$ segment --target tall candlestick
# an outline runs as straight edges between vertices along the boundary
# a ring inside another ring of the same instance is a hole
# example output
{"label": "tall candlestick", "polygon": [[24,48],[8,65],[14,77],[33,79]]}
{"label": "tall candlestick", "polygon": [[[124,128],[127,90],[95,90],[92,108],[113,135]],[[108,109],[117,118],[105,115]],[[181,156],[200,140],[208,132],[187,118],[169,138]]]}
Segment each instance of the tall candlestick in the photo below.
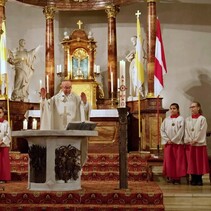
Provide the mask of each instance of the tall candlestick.
{"label": "tall candlestick", "polygon": [[49,76],[47,74],[46,79],[46,85],[47,87],[46,86],[47,92],[48,94],[49,92]]}
{"label": "tall candlestick", "polygon": [[111,93],[113,93],[113,72],[111,72]]}

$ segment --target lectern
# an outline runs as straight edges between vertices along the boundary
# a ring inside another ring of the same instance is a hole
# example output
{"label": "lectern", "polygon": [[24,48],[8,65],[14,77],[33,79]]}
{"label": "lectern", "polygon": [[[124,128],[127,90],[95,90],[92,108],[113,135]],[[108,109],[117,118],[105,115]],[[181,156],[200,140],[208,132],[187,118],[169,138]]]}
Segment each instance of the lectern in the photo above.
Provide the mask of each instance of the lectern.
{"label": "lectern", "polygon": [[76,190],[81,189],[81,166],[85,163],[87,156],[87,149],[88,137],[97,136],[98,132],[97,131],[81,130],[63,130],[65,131],[57,130],[24,130],[20,131],[13,131],[12,134],[13,137],[19,137],[27,139],[29,145],[28,184],[28,190],[51,191],[63,191]]}

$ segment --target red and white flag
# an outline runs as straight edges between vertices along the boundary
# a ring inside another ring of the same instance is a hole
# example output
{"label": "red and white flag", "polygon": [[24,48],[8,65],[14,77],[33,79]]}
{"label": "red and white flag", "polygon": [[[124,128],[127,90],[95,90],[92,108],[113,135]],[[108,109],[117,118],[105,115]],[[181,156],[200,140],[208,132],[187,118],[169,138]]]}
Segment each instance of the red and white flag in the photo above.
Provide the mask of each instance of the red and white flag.
{"label": "red and white flag", "polygon": [[166,62],[165,58],[164,49],[161,33],[160,24],[159,20],[157,18],[156,27],[156,38],[155,55],[155,64],[154,81],[154,95],[157,97],[160,93],[163,88],[164,88],[163,75],[167,73]]}

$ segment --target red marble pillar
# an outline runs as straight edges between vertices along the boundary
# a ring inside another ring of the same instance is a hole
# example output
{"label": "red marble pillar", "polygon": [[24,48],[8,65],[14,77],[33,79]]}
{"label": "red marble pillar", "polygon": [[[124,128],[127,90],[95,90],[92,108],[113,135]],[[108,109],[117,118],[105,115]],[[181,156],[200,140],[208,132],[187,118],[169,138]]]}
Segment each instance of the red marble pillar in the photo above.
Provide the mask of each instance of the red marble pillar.
{"label": "red marble pillar", "polygon": [[3,35],[2,24],[2,23],[5,18],[5,6],[6,0],[0,0],[0,38],[2,33]]}
{"label": "red marble pillar", "polygon": [[[46,6],[43,10],[43,12],[46,18],[46,42],[45,67],[45,76],[49,78],[49,97],[53,96],[54,94],[54,72],[55,64],[54,59],[55,61],[54,54],[54,21],[55,7],[52,5],[48,5],[50,6]],[[45,81],[47,82],[46,79]],[[47,88],[47,83],[46,86]]]}
{"label": "red marble pillar", "polygon": [[154,77],[155,59],[155,50],[156,32],[156,0],[147,0],[147,12],[148,10],[147,21],[148,26],[147,29],[147,63],[148,81],[148,96],[146,97],[154,97]]}
{"label": "red marble pillar", "polygon": [[116,16],[119,11],[119,7],[117,7],[113,5],[108,5],[105,10],[107,14],[108,20],[108,90],[109,98],[111,98],[111,72],[113,72],[113,98],[116,98],[117,96],[117,51],[116,32]]}

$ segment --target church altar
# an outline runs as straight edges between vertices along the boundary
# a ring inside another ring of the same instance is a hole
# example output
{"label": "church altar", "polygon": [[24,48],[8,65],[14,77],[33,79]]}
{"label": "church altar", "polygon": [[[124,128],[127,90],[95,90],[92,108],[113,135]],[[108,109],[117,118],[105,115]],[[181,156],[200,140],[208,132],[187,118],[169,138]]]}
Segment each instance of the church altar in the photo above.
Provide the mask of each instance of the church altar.
{"label": "church altar", "polygon": [[68,130],[64,131],[58,130],[24,130],[20,131],[12,131],[12,137],[26,138],[28,142],[29,146],[29,161],[28,165],[29,169],[28,176],[28,190],[51,191],[63,191],[76,190],[81,189],[81,170],[82,166],[85,162],[87,157],[87,141],[88,137],[97,136],[98,132],[97,131],[79,130]]}

